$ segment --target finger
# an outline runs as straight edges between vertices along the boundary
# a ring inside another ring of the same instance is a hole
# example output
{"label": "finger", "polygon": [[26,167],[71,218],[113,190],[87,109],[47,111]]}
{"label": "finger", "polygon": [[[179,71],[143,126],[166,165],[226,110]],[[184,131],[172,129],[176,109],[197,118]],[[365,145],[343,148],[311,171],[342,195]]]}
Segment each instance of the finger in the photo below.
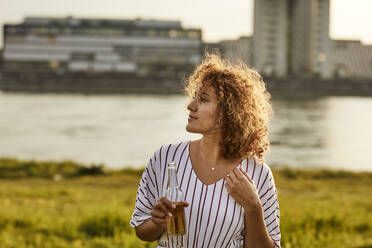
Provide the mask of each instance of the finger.
{"label": "finger", "polygon": [[[229,192],[227,193],[231,193],[230,183],[226,182],[225,186],[227,191]],[[230,179],[229,178],[229,180],[230,180]],[[226,181],[227,181],[227,180],[226,179]]]}
{"label": "finger", "polygon": [[234,168],[232,171],[234,176],[237,178],[242,178],[242,176],[239,168]]}
{"label": "finger", "polygon": [[242,173],[247,180],[251,183],[252,187],[257,194],[257,190],[254,182],[245,171],[242,171]]}
{"label": "finger", "polygon": [[231,174],[232,173],[230,173],[226,175],[225,178],[226,184],[228,184],[232,183]]}
{"label": "finger", "polygon": [[251,180],[246,173],[242,168],[236,168],[235,174],[236,173],[240,179],[246,179],[247,177],[248,181],[252,182]]}
{"label": "finger", "polygon": [[184,202],[184,207],[188,207],[189,205],[189,203],[185,201]]}
{"label": "finger", "polygon": [[152,216],[154,217],[161,218],[165,218],[167,214],[161,211],[157,210],[155,210],[153,209],[151,213]]}
{"label": "finger", "polygon": [[168,214],[169,210],[168,209],[164,204],[163,202],[159,200],[155,206],[154,205],[154,209],[156,209],[165,213],[166,214]]}
{"label": "finger", "polygon": [[154,224],[164,226],[165,223],[166,225],[166,223],[165,219],[153,217],[152,220],[152,221]]}
{"label": "finger", "polygon": [[232,187],[234,183],[233,184],[233,179],[231,179],[231,176],[227,176],[226,179],[226,185],[225,183],[226,188],[230,194],[232,191]]}
{"label": "finger", "polygon": [[234,168],[230,173],[230,180],[231,178],[233,182],[234,181],[238,179],[237,173],[236,172]]}
{"label": "finger", "polygon": [[253,184],[253,181],[252,180],[248,175],[243,169],[240,169],[241,173]]}
{"label": "finger", "polygon": [[170,201],[165,197],[163,197],[159,200],[169,209],[174,209],[176,206]]}
{"label": "finger", "polygon": [[152,217],[152,221],[155,223],[160,224],[162,224],[166,222],[166,219],[164,218]]}
{"label": "finger", "polygon": [[160,199],[163,207],[165,207],[163,208],[167,210],[165,210],[167,215],[170,217],[172,217],[172,215],[171,210],[176,208],[176,207],[172,202],[167,199],[167,198],[164,197]]}

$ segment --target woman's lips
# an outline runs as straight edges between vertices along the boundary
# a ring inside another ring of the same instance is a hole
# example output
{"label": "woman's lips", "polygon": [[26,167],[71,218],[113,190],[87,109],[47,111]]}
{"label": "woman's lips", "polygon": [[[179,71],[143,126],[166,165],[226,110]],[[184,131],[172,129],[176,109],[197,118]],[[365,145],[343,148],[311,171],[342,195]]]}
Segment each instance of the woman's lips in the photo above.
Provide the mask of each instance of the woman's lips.
{"label": "woman's lips", "polygon": [[189,121],[194,120],[198,119],[197,118],[193,116],[189,115],[188,119]]}

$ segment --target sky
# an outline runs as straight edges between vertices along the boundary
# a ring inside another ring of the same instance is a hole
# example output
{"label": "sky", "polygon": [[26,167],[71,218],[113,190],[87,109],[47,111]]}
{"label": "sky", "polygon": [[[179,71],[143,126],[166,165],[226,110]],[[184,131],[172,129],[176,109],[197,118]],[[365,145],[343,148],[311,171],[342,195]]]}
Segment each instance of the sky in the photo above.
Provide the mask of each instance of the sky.
{"label": "sky", "polygon": [[[214,42],[225,39],[235,39],[243,35],[252,35],[253,31],[253,0],[139,0],[21,0],[0,0],[0,27],[5,23],[20,23],[27,16],[62,17],[71,16],[79,18],[91,18],[128,19],[140,18],[146,19],[179,20],[185,28],[201,28],[203,32],[203,40],[209,42]],[[361,41],[366,44],[372,44],[372,0],[331,0],[330,23],[330,35],[332,39],[356,39]],[[0,47],[4,46],[2,32],[0,34]]]}

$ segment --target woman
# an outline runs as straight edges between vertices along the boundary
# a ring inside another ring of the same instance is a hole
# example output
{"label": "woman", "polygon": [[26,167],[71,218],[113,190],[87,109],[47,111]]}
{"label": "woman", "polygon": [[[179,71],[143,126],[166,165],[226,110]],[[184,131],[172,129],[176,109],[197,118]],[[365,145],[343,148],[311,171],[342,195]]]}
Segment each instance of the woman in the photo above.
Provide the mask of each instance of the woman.
{"label": "woman", "polygon": [[[279,208],[277,193],[272,172],[264,162],[264,152],[269,149],[268,132],[268,121],[272,112],[269,95],[260,75],[243,64],[233,65],[215,55],[207,54],[202,62],[191,75],[185,90],[193,98],[187,107],[190,112],[186,129],[189,132],[202,134],[202,138],[198,140],[166,145],[157,150],[150,160],[143,174],[139,187],[134,212],[130,222],[139,238],[146,241],[158,241],[158,247],[227,247],[280,247]],[[163,196],[167,186],[167,165],[168,161],[177,161],[177,180],[185,196],[187,233],[179,240],[167,235],[165,220],[173,206],[171,202]]]}

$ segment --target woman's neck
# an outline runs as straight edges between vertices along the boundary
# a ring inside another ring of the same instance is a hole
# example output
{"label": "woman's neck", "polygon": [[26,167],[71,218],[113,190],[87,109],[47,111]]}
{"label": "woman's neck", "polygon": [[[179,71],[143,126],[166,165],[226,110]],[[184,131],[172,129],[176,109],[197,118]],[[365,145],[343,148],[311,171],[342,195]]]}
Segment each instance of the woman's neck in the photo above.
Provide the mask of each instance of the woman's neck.
{"label": "woman's neck", "polygon": [[203,135],[202,139],[200,140],[198,149],[203,158],[212,163],[215,164],[222,160],[223,160],[223,155],[222,157],[219,140],[219,135],[215,134],[211,135]]}

